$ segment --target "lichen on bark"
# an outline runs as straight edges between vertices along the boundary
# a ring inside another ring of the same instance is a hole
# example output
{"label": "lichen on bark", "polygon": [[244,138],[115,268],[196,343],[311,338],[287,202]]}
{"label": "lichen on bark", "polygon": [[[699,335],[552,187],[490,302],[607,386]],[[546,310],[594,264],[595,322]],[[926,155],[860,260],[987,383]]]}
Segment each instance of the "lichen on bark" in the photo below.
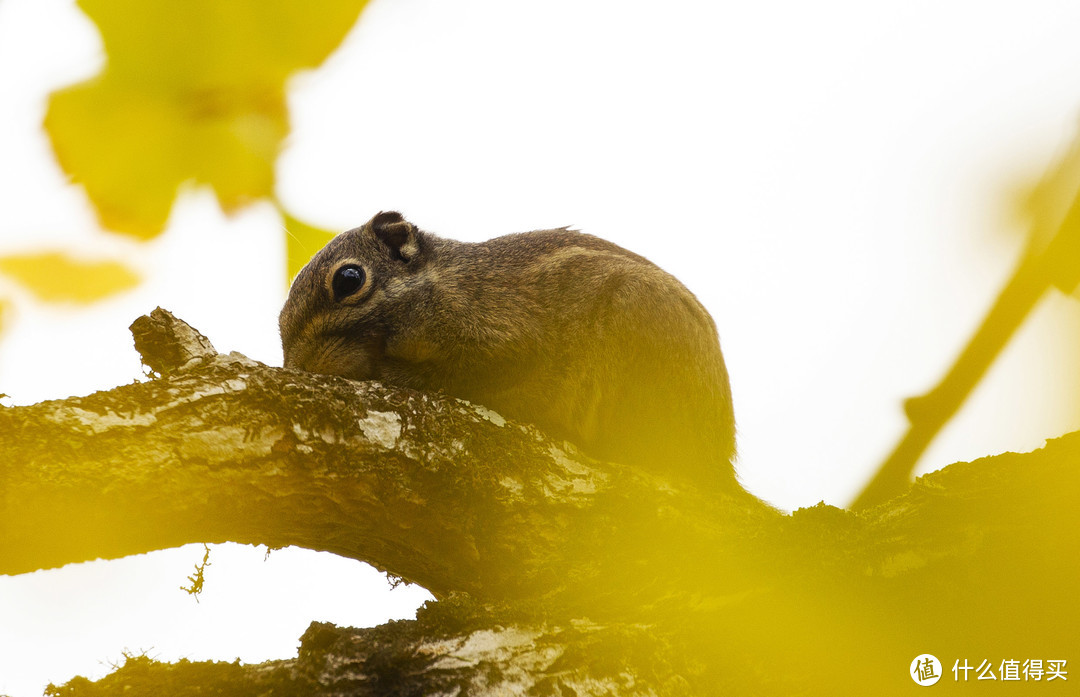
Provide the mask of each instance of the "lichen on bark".
{"label": "lichen on bark", "polygon": [[[0,518],[0,573],[20,573],[98,557],[113,558],[192,542],[297,545],[358,559],[429,589],[438,597],[412,620],[363,630],[312,624],[295,659],[256,665],[197,663],[160,664],[138,657],[96,684],[80,679],[50,690],[56,695],[225,694],[533,694],[538,695],[829,694],[898,694],[913,686],[906,670],[911,658],[933,647],[943,659],[1074,658],[1080,572],[1080,433],[1061,437],[1038,452],[957,464],[919,479],[904,495],[856,514],[820,504],[785,516],[755,502],[585,457],[572,446],[461,400],[269,367],[236,355],[219,355],[169,315],[154,318],[171,339],[143,342],[175,360],[152,358],[161,377],[84,397],[0,410]],[[171,346],[169,341],[196,342],[196,349]]]}

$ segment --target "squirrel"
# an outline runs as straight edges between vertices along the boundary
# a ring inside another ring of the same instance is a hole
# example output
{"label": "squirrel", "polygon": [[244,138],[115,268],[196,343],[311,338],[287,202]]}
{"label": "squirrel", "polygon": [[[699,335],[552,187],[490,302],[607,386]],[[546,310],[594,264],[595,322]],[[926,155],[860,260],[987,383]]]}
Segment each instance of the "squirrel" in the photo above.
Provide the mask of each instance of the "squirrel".
{"label": "squirrel", "polygon": [[597,237],[564,228],[512,234],[477,243],[460,242],[422,231],[397,212],[380,212],[365,224],[334,237],[295,277],[279,320],[285,367],[451,395],[490,408],[506,417],[533,424],[551,436],[570,441],[592,457],[739,489],[734,475],[735,426],[729,380],[715,324],[698,299],[676,279],[645,258]]}

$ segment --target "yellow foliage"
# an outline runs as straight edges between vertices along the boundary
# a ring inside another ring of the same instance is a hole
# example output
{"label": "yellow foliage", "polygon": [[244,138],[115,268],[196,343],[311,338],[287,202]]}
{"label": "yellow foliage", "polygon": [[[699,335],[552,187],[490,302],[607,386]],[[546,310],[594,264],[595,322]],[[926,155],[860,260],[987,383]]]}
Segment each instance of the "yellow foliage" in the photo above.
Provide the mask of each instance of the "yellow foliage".
{"label": "yellow foliage", "polygon": [[[123,264],[115,261],[104,261],[90,262],[78,261],[63,253],[53,251],[0,257],[0,272],[17,280],[43,301],[58,302],[90,303],[134,287],[141,281],[136,273]],[[4,307],[0,303],[0,312]]]}
{"label": "yellow foliage", "polygon": [[316,253],[333,237],[335,233],[311,226],[293,217],[283,210],[280,210],[286,230],[287,260],[287,281],[290,282],[310,259]]}
{"label": "yellow foliage", "polygon": [[1080,203],[1080,135],[1078,135],[1061,158],[1026,195],[1022,203],[1022,214],[1030,221],[1029,238],[1029,255],[1044,252],[1055,238],[1059,238],[1055,254],[1047,260],[1045,272],[1048,280],[1064,293],[1080,294],[1080,212],[1077,208]]}
{"label": "yellow foliage", "polygon": [[289,128],[285,92],[286,79],[295,71],[317,66],[338,46],[363,8],[367,0],[321,0],[312,4],[283,0],[192,0],[183,4],[158,0],[80,0],[80,5],[100,29],[108,58],[104,72],[95,78],[52,94],[45,123],[62,168],[86,189],[104,227],[143,239],[153,238],[162,231],[179,185],[191,181],[212,186],[223,208],[230,212],[248,201],[273,195],[275,159]]}

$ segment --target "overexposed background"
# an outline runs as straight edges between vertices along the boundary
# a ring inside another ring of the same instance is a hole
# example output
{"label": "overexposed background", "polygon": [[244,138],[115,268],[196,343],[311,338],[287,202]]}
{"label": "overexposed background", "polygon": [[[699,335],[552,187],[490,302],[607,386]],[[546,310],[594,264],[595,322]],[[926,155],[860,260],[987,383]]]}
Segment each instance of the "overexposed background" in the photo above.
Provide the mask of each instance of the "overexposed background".
{"label": "overexposed background", "polygon": [[[767,2],[566,0],[509,3],[504,0],[373,0],[340,50],[321,67],[289,83],[293,131],[278,164],[278,193],[294,215],[333,230],[354,227],[379,210],[399,209],[425,230],[472,241],[514,231],[570,225],[617,242],[654,260],[693,289],[717,321],[732,380],[739,429],[740,475],[749,490],[783,508],[849,501],[906,428],[900,401],[933,385],[978,325],[1024,246],[1018,197],[1061,153],[1079,126],[1080,5],[1071,0],[910,2],[772,0]],[[145,245],[100,230],[83,191],[66,183],[41,126],[48,92],[96,74],[104,60],[98,31],[70,0],[0,0],[0,253],[61,246],[89,257],[124,257],[146,278],[138,289],[85,309],[42,304],[0,276],[0,299],[8,301],[0,344],[0,389],[10,406],[106,389],[141,377],[127,325],[160,304],[208,335],[218,348],[280,365],[275,318],[285,296],[282,221],[268,203],[226,219],[209,193],[193,187],[181,196],[165,234]],[[361,626],[410,615],[428,595],[416,587],[390,591],[384,578],[364,565],[323,554],[228,545],[214,548],[201,603],[178,590],[203,554],[199,546],[0,579],[0,694],[27,697],[77,674],[99,677],[127,651],[158,657],[256,661],[295,655],[298,638],[311,619]],[[1048,438],[1080,427],[1080,304],[1056,294],[1046,298],[966,407],[925,456],[920,472],[1006,450],[1031,450]]]}

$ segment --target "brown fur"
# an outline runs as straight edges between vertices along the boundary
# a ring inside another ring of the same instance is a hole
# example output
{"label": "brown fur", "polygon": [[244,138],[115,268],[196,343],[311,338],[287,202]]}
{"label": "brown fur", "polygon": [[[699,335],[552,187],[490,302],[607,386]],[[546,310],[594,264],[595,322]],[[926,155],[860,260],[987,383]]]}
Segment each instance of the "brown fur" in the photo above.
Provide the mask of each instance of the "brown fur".
{"label": "brown fur", "polygon": [[[535,424],[551,435],[571,441],[596,458],[645,466],[655,471],[733,485],[734,422],[728,377],[713,320],[689,290],[650,261],[604,240],[563,228],[508,235],[480,243],[459,242],[422,232],[396,213],[381,213],[366,224],[337,236],[296,277],[279,319],[286,367],[450,394],[491,408],[506,416]],[[347,262],[362,266],[366,279],[357,293],[335,300],[332,285],[333,272]]]}

